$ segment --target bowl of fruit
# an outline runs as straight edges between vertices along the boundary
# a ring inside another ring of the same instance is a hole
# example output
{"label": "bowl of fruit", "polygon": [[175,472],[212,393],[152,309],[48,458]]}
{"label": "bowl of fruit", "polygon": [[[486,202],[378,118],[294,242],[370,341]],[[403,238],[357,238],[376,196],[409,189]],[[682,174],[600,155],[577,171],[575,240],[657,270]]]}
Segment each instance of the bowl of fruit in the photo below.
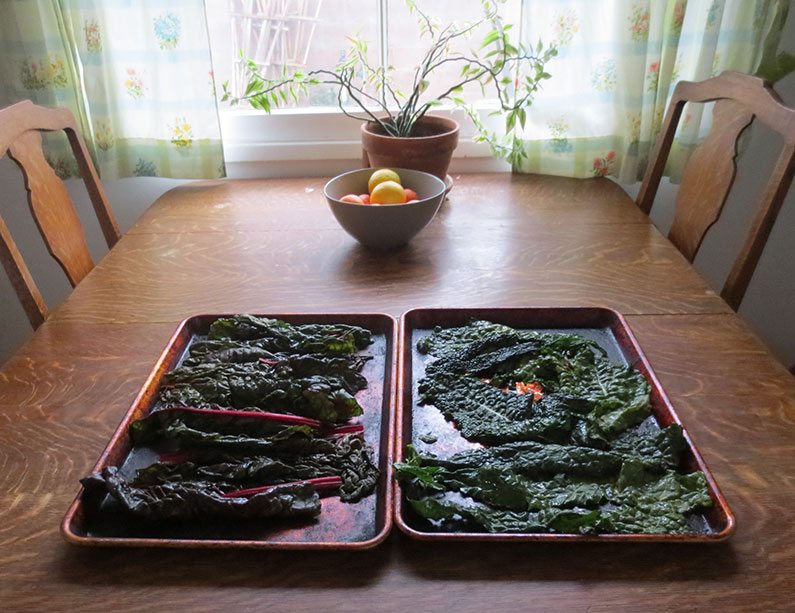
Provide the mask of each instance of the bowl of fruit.
{"label": "bowl of fruit", "polygon": [[406,244],[432,220],[441,205],[446,189],[445,183],[435,176],[421,171],[405,169],[378,169],[366,168],[345,173],[331,179],[324,187],[324,193],[333,214],[344,230],[364,245],[378,249],[390,249]]}

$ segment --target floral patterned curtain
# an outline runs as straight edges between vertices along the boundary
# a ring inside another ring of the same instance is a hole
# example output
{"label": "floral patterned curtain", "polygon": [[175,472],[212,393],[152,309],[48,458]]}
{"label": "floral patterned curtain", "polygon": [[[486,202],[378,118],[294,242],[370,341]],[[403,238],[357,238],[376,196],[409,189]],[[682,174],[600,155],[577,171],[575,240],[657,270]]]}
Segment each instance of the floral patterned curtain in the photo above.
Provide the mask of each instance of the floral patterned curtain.
{"label": "floral patterned curtain", "polygon": [[[659,132],[670,94],[678,80],[702,80],[730,69],[754,74],[775,50],[790,0],[556,0],[545,1],[523,0],[523,32],[528,42],[556,40],[560,53],[546,68],[553,77],[538,94],[529,113],[524,135],[528,156],[518,171],[580,177],[611,175],[626,183],[642,179],[650,151]],[[705,105],[687,105],[669,162],[668,173],[675,177],[680,173],[688,154],[708,131],[712,112],[705,112]]]}
{"label": "floral patterned curtain", "polygon": [[[223,156],[205,13],[203,0],[1,0],[0,13],[0,106],[27,99],[46,106],[66,106],[72,110],[103,179],[130,176],[163,176],[185,178],[212,178],[224,175]],[[49,161],[61,176],[76,174],[76,164],[62,138],[52,134],[45,145]]]}

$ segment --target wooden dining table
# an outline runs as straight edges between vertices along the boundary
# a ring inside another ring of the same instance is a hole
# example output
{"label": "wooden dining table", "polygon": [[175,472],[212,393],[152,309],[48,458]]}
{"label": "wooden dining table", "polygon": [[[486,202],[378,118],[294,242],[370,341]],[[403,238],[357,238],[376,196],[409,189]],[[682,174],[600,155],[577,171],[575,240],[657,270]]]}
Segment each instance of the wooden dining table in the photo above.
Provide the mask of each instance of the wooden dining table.
{"label": "wooden dining table", "polygon": [[[474,610],[791,610],[795,573],[795,425],[795,380],[615,183],[603,178],[584,180],[506,173],[461,175],[435,219],[406,248],[380,253],[360,246],[337,225],[324,199],[322,178],[208,181],[185,184],[163,195],[0,371],[0,608],[7,610],[324,610]],[[415,542],[394,529],[384,544],[366,551],[319,551],[183,550],[76,547],[63,541],[58,530],[64,513],[181,319],[200,313],[384,312],[396,316],[414,307],[587,306],[607,306],[622,312],[737,517],[737,532],[726,542],[702,545]]]}

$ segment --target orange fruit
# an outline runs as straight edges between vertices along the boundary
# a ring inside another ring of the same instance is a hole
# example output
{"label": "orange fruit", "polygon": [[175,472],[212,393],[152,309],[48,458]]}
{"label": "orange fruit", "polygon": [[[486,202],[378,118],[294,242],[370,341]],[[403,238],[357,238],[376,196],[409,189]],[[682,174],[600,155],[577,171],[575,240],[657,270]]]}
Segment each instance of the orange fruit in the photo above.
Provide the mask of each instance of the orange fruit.
{"label": "orange fruit", "polygon": [[409,188],[404,188],[405,194],[407,201],[418,200],[419,200],[417,193],[413,190]]}
{"label": "orange fruit", "polygon": [[359,204],[365,204],[359,196],[353,194],[349,194],[340,198],[340,201],[343,202]]}
{"label": "orange fruit", "polygon": [[390,169],[379,169],[372,173],[368,181],[368,190],[371,194],[377,185],[386,181],[392,181],[400,185],[401,181],[399,175]]}
{"label": "orange fruit", "polygon": [[370,195],[368,194],[360,194],[359,197],[365,205],[366,204],[370,204]]}
{"label": "orange fruit", "polygon": [[406,200],[404,189],[400,184],[394,181],[387,180],[377,184],[374,188],[370,195],[370,200],[371,204],[397,204],[404,203]]}

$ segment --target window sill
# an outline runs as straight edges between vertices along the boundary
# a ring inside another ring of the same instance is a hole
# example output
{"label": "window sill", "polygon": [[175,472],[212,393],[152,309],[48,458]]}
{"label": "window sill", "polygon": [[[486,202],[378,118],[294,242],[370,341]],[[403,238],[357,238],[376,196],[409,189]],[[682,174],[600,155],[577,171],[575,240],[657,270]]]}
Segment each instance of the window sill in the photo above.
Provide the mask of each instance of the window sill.
{"label": "window sill", "polygon": [[[302,109],[298,112],[280,108],[269,114],[253,110],[223,110],[220,115],[227,172],[230,177],[305,176],[334,174],[361,164],[360,122],[345,116],[336,109]],[[487,144],[472,141],[473,129],[463,113],[456,110],[444,109],[436,112],[456,119],[461,126],[459,144],[454,154],[451,172],[481,172],[510,171],[510,165],[493,157]]]}

